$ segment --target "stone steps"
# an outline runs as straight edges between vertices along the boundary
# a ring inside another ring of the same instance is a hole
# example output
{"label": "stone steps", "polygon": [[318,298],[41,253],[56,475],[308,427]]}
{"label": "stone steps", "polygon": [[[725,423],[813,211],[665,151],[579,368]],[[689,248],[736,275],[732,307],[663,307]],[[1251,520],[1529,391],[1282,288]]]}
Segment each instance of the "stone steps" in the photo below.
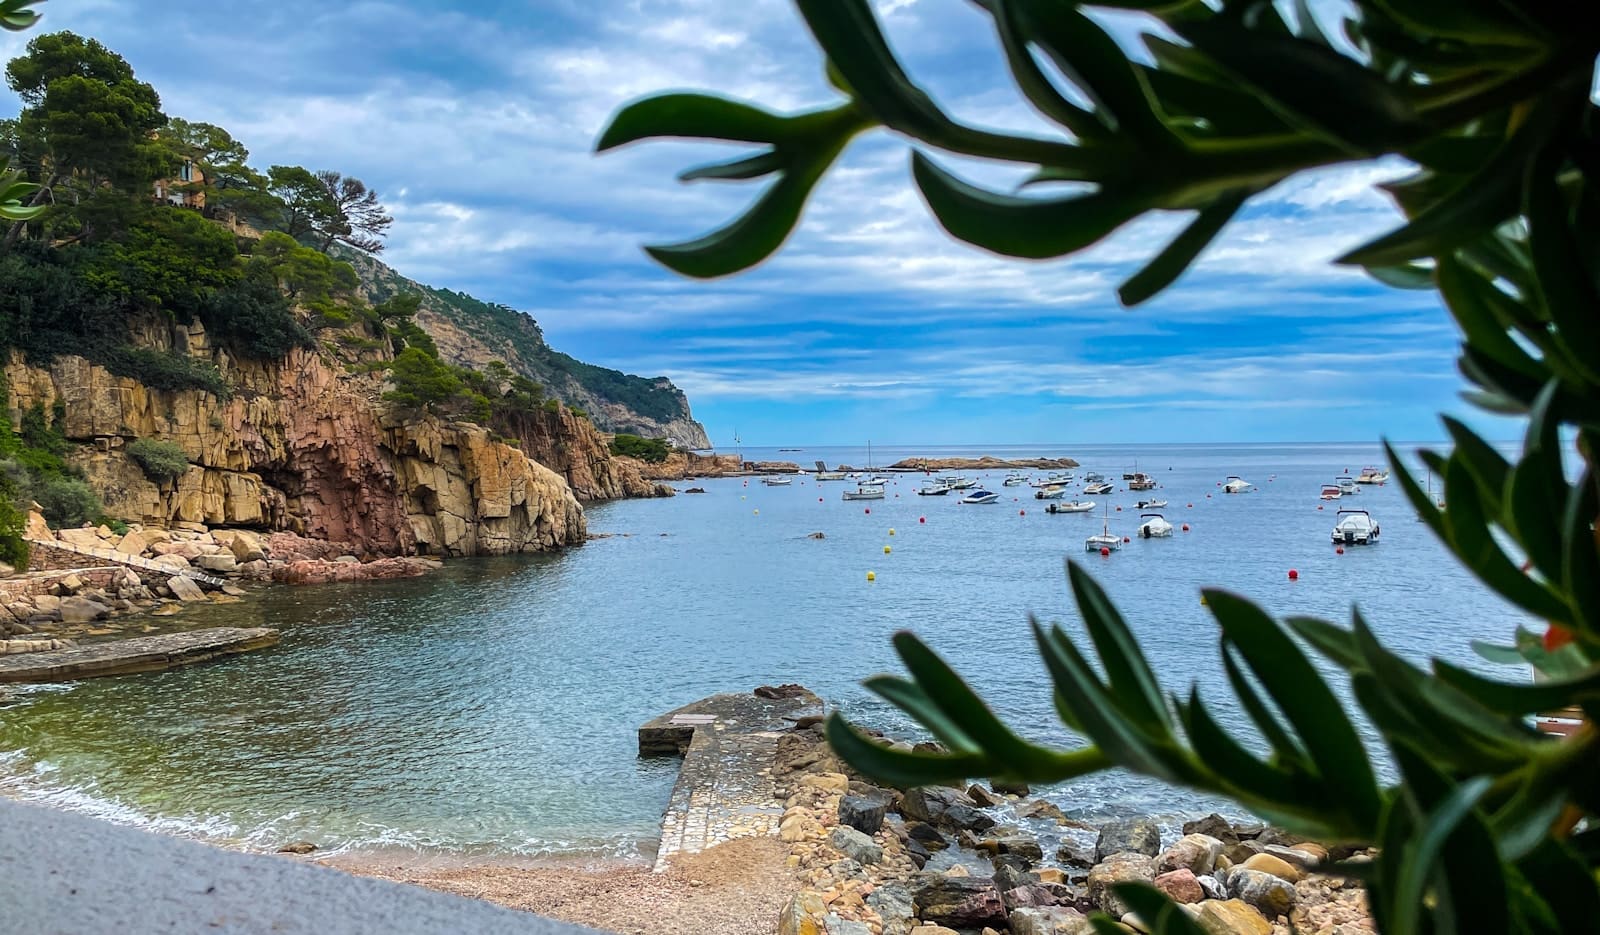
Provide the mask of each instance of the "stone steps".
{"label": "stone steps", "polygon": [[60,540],[28,538],[29,545],[40,546],[101,559],[130,567],[152,571],[172,577],[180,576],[219,588],[226,583],[225,579],[191,568],[176,569],[149,559],[120,552],[110,547],[100,548],[83,547]]}

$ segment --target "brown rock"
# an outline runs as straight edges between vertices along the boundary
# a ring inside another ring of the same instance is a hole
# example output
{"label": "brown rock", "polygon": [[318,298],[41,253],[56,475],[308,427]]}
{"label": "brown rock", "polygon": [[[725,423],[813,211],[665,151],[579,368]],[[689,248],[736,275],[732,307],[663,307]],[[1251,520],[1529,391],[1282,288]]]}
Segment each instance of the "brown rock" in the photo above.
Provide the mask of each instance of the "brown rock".
{"label": "brown rock", "polygon": [[1177,902],[1183,904],[1200,902],[1205,898],[1205,894],[1193,872],[1185,867],[1158,875],[1153,882],[1155,887]]}
{"label": "brown rock", "polygon": [[1304,874],[1301,870],[1279,857],[1268,853],[1260,853],[1249,858],[1241,865],[1242,869],[1263,872],[1287,881],[1292,884],[1303,878]]}
{"label": "brown rock", "polygon": [[1119,918],[1130,910],[1112,891],[1112,885],[1127,882],[1138,882],[1151,883],[1155,876],[1155,862],[1153,858],[1136,853],[1120,853],[1112,856],[1094,866],[1088,873],[1087,887],[1089,899],[1115,918]]}
{"label": "brown rock", "polygon": [[1272,935],[1272,925],[1255,909],[1238,899],[1223,900],[1208,900],[1200,904],[1200,912],[1195,920],[1208,935]]}

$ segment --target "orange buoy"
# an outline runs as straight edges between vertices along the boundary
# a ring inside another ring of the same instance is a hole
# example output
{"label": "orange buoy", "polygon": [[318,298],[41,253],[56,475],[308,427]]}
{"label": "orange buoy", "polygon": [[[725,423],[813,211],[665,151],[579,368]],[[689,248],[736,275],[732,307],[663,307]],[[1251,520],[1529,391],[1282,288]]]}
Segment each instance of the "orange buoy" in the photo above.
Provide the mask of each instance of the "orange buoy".
{"label": "orange buoy", "polygon": [[1288,572],[1288,576],[1289,580],[1298,580],[1299,575],[1297,569],[1290,569]]}
{"label": "orange buoy", "polygon": [[1100,550],[1100,555],[1103,557],[1108,557],[1110,554],[1110,550],[1106,547],[1102,547]]}

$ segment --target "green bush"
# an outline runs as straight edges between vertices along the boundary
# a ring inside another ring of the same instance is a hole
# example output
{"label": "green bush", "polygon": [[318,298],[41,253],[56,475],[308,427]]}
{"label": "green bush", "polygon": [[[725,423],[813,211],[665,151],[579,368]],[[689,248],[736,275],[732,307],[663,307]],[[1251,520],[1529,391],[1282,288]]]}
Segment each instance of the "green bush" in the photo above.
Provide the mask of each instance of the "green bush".
{"label": "green bush", "polygon": [[106,368],[116,374],[134,378],[152,389],[174,391],[192,389],[200,389],[225,400],[232,397],[232,389],[214,364],[179,353],[142,347],[122,346],[107,351],[100,360]]}
{"label": "green bush", "polygon": [[150,480],[161,485],[169,484],[187,472],[190,466],[187,456],[181,447],[173,443],[139,437],[127,445],[126,453],[143,471]]}
{"label": "green bush", "polygon": [[637,459],[650,463],[662,463],[672,451],[670,443],[664,438],[645,438],[634,434],[620,433],[613,437],[609,447],[612,453]]}
{"label": "green bush", "polygon": [[401,351],[391,363],[388,378],[392,388],[383,394],[383,399],[403,409],[435,411],[462,392],[462,383],[453,370],[422,350],[412,347]]}
{"label": "green bush", "polygon": [[270,277],[263,275],[252,275],[210,294],[200,305],[199,316],[212,336],[229,344],[244,357],[262,360],[279,360],[296,347],[311,347],[315,343],[311,334],[297,319],[287,299]]}
{"label": "green bush", "polygon": [[35,489],[34,497],[40,505],[46,519],[57,527],[75,527],[100,517],[103,512],[101,501],[93,489],[81,479],[59,476],[46,481]]}

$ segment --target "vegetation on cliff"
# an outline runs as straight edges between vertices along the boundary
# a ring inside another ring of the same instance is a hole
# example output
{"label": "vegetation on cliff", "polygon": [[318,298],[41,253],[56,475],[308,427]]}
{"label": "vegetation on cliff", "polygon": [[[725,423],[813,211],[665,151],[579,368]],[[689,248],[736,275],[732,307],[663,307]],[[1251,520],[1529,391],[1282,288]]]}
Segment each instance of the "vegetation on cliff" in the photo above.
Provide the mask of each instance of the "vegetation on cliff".
{"label": "vegetation on cliff", "polygon": [[635,458],[648,463],[657,464],[664,462],[671,453],[672,447],[665,439],[653,438],[646,438],[626,433],[617,433],[610,442],[610,450],[615,454]]}
{"label": "vegetation on cliff", "polygon": [[[1155,210],[1193,211],[1191,223],[1119,289],[1124,303],[1137,305],[1174,283],[1252,197],[1308,169],[1386,156],[1409,159],[1419,171],[1387,185],[1409,223],[1339,259],[1395,286],[1437,290],[1464,334],[1460,366],[1482,408],[1524,420],[1527,440],[1514,461],[1456,419],[1444,420],[1456,447],[1422,456],[1444,483],[1446,508],[1427,495],[1391,449],[1391,464],[1420,517],[1486,586],[1548,627],[1542,636],[1518,627],[1512,645],[1476,647],[1488,661],[1516,665],[1495,680],[1439,658],[1425,671],[1382,646],[1357,610],[1349,628],[1300,617],[1280,622],[1237,594],[1206,590],[1229,680],[1256,733],[1226,731],[1198,692],[1167,693],[1120,613],[1083,568],[1068,568],[1088,641],[1059,627],[1033,627],[1062,720],[1086,741],[1070,751],[1039,747],[1000,721],[949,665],[909,632],[894,639],[911,679],[883,676],[867,684],[942,741],[940,752],[901,751],[869,738],[834,713],[827,732],[835,748],[865,772],[911,787],[981,775],[1050,783],[1118,767],[1230,799],[1301,834],[1379,848],[1372,862],[1331,867],[1361,882],[1378,929],[1386,933],[1591,932],[1600,913],[1600,733],[1600,553],[1596,459],[1600,446],[1599,130],[1593,98],[1600,19],[1592,5],[1482,0],[1360,0],[1344,5],[1343,36],[1329,36],[1307,3],[1100,2],[1145,13],[1142,51],[1131,57],[1080,2],[984,1],[1022,96],[1063,131],[1054,139],[975,129],[952,118],[910,78],[886,41],[869,0],[797,0],[843,100],[790,116],[703,94],[664,94],[625,107],[602,136],[601,149],[655,136],[765,143],[765,150],[683,176],[774,180],[744,216],[700,239],[649,249],[658,261],[689,276],[718,276],[748,268],[778,249],[799,218],[810,190],[855,135],[881,126],[915,142],[914,181],[937,219],[952,236],[1007,257],[1070,256]],[[1041,198],[990,191],[957,178],[929,152],[1011,162],[1039,181],[1073,185]],[[1111,888],[1156,935],[1199,935],[1203,928],[1158,890],[1128,882]],[[1323,679],[1338,669],[1398,775],[1386,784],[1353,714]],[[1532,729],[1531,715],[1570,708],[1586,723],[1559,742]],[[1116,918],[1095,918],[1095,932],[1118,931]]]}

